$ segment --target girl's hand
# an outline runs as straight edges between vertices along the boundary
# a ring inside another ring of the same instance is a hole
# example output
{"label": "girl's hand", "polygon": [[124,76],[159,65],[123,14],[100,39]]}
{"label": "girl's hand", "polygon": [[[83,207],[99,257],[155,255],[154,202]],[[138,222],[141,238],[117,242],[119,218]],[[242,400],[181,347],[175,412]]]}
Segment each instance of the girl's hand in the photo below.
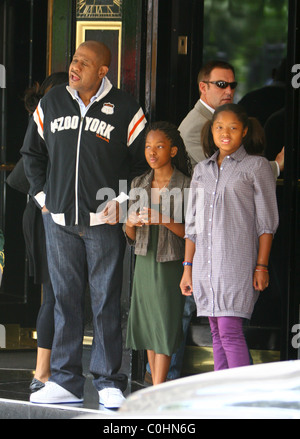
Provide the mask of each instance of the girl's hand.
{"label": "girl's hand", "polygon": [[184,271],[180,284],[182,295],[187,296],[191,296],[193,292],[192,283],[192,276],[191,267],[185,267]]}
{"label": "girl's hand", "polygon": [[126,225],[129,227],[141,227],[145,224],[141,221],[140,216],[140,215],[135,212],[131,212],[127,220]]}
{"label": "girl's hand", "polygon": [[154,209],[144,207],[140,213],[139,217],[141,222],[143,222],[143,224],[150,225],[156,225],[161,224],[162,218],[161,214],[157,211]]}
{"label": "girl's hand", "polygon": [[254,272],[253,281],[253,286],[256,291],[263,291],[268,287],[269,283],[269,273],[264,271],[256,271]]}
{"label": "girl's hand", "polygon": [[102,212],[100,212],[100,217],[104,222],[108,224],[113,225],[117,224],[122,213],[120,206],[118,201],[114,200],[112,200],[108,202],[106,206]]}

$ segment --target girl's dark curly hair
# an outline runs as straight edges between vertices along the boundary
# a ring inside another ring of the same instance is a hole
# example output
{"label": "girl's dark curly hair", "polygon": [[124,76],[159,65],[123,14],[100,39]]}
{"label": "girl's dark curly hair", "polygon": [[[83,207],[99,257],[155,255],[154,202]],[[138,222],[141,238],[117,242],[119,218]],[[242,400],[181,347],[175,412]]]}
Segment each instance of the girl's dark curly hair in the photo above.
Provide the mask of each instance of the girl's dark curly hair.
{"label": "girl's dark curly hair", "polygon": [[165,121],[159,121],[151,123],[146,129],[145,138],[150,131],[154,131],[158,130],[164,133],[171,142],[171,147],[176,146],[178,150],[176,155],[172,159],[172,164],[180,171],[187,176],[191,177],[192,173],[192,167],[191,162],[186,150],[185,145],[179,131],[175,125],[169,122]]}
{"label": "girl's dark curly hair", "polygon": [[40,99],[44,96],[49,89],[57,85],[63,84],[68,82],[68,72],[55,72],[45,78],[41,85],[37,82],[31,87],[26,90],[24,96],[24,103],[25,107],[29,114],[33,114],[38,104]]}
{"label": "girl's dark curly hair", "polygon": [[202,130],[201,137],[204,153],[206,157],[211,157],[218,149],[214,142],[211,129],[214,122],[219,114],[224,111],[229,111],[234,113],[243,125],[243,127],[248,127],[248,131],[243,140],[243,145],[246,151],[250,155],[257,155],[261,156],[264,155],[265,145],[265,136],[264,131],[259,121],[255,118],[249,117],[243,107],[237,104],[226,104],[217,108],[212,119],[205,124]]}

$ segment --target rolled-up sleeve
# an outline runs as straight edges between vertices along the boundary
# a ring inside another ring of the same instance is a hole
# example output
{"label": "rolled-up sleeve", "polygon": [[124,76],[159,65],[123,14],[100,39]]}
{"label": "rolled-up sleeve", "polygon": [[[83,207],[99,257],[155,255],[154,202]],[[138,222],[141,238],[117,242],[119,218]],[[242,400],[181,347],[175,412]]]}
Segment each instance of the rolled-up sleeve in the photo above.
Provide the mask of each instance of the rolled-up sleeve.
{"label": "rolled-up sleeve", "polygon": [[268,161],[262,158],[258,166],[253,172],[254,180],[254,200],[256,212],[256,226],[258,237],[265,233],[274,235],[278,227],[279,221],[278,209],[276,195],[276,183],[274,179],[272,169]]}

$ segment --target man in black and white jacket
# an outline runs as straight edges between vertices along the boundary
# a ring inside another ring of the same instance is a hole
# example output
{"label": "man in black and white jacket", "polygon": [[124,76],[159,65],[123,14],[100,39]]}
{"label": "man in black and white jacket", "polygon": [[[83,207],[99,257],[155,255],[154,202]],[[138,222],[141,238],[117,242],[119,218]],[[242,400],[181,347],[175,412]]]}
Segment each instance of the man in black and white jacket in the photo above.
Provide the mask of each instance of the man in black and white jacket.
{"label": "man in black and white jacket", "polygon": [[127,377],[119,372],[122,356],[122,339],[120,321],[120,296],[122,284],[122,271],[125,243],[119,220],[119,204],[126,199],[127,184],[134,176],[142,174],[146,168],[144,153],[144,129],[146,122],[143,111],[138,103],[129,95],[113,86],[106,77],[109,68],[111,56],[109,49],[101,42],[87,41],[79,46],[75,53],[69,69],[69,85],[56,86],[42,98],[29,125],[21,152],[24,158],[24,169],[30,184],[30,194],[42,209],[46,234],[48,265],[56,300],[55,311],[55,333],[52,350],[51,365],[52,376],[44,388],[31,395],[31,402],[42,403],[82,402],[84,381],[82,373],[82,342],[84,326],[84,294],[87,282],[89,282],[94,323],[94,338],[90,369],[94,377],[94,384],[99,393],[99,402],[108,408],[118,408],[124,399],[122,392],[127,388]]}

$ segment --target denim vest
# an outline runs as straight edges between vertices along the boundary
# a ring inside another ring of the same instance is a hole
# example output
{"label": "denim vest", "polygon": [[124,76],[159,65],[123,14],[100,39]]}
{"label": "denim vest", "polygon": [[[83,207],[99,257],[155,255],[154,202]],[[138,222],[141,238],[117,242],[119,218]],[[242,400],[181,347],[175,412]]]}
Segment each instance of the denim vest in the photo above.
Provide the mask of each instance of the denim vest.
{"label": "denim vest", "polygon": [[[191,179],[182,173],[174,167],[174,170],[168,186],[166,190],[161,191],[159,208],[161,213],[173,218],[177,222],[184,222],[185,211],[184,207],[187,203],[188,193]],[[184,259],[185,243],[184,239],[176,235],[166,227],[162,225],[158,225],[159,229],[156,262],[164,262]],[[151,207],[151,185],[155,171],[151,171],[136,178],[132,181],[129,205],[129,209],[142,209],[142,207]],[[135,254],[144,256],[147,254],[150,232],[150,226],[146,225],[145,226],[136,228],[136,238],[134,242],[126,235],[128,244],[135,246]]]}

